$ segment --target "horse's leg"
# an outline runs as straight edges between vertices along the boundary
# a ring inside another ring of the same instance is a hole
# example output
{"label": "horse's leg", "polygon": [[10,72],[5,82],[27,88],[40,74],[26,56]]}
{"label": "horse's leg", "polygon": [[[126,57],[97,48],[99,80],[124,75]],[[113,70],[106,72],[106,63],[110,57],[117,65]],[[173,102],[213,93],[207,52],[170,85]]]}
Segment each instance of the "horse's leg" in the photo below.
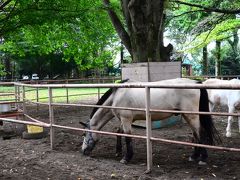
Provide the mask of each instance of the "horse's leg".
{"label": "horse's leg", "polygon": [[209,103],[209,111],[212,112],[213,112],[213,111],[215,107],[214,103],[210,102]]}
{"label": "horse's leg", "polygon": [[132,139],[131,137],[125,137],[126,147],[126,153],[121,161],[121,163],[127,164],[125,163],[127,163],[131,160],[133,156],[133,152]]}
{"label": "horse's leg", "polygon": [[206,148],[200,147],[199,147],[200,155],[201,153],[200,159],[198,163],[200,165],[206,165],[207,157],[208,159],[208,154]]}
{"label": "horse's leg", "polygon": [[[133,157],[133,153],[132,138],[131,137],[127,137],[125,138],[126,146],[126,152],[123,158],[120,162],[125,164],[129,162],[132,158]],[[128,118],[121,118],[123,128],[123,132],[127,134],[131,134],[131,128],[132,120]]]}
{"label": "horse's leg", "polygon": [[[200,134],[200,124],[199,117],[197,115],[193,115],[187,114],[189,115],[184,114],[183,116],[184,118],[187,122],[191,128],[193,132],[194,142],[197,143],[201,144],[205,141],[202,138]],[[189,157],[189,161],[195,161],[199,160],[199,165],[205,165],[208,156],[206,148],[198,147],[194,147],[194,149],[193,154]]]}
{"label": "horse's leg", "polygon": [[[226,130],[226,137],[231,137],[231,125],[233,118],[233,116],[228,116],[228,122]],[[234,111],[234,106],[228,105],[229,108],[228,113],[233,113]]]}
{"label": "horse's leg", "polygon": [[[121,136],[117,136],[116,151],[116,157],[120,157],[118,156],[122,155],[122,137]],[[120,126],[117,131],[117,133],[123,133],[122,128],[121,126]]]}
{"label": "horse's leg", "polygon": [[[200,151],[199,147],[194,147],[194,150],[192,154],[189,158],[188,160],[191,161],[197,161],[199,159],[200,155]],[[195,143],[199,142],[198,141],[197,139],[198,139],[196,134],[194,132],[193,134],[194,138],[192,142]]]}

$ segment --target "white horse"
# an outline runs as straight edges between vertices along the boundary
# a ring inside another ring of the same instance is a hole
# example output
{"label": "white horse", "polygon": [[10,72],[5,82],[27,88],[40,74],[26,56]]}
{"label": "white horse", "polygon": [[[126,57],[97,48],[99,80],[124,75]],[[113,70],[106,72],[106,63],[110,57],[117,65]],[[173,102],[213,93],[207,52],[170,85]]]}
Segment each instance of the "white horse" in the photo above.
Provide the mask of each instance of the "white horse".
{"label": "white horse", "polygon": [[[151,109],[173,110],[192,111],[202,111],[209,112],[207,91],[204,89],[201,90],[197,89],[173,89],[151,88],[150,93],[150,105]],[[122,129],[124,133],[129,134],[132,132],[131,125],[135,120],[140,120],[145,119],[145,112],[119,109],[94,108],[89,120],[87,128],[93,130],[99,130],[115,116],[116,118],[120,120]],[[145,88],[113,88],[106,92],[102,97],[97,104],[101,105],[116,107],[124,107],[145,108]],[[193,132],[194,142],[202,144],[214,144],[214,141],[217,140],[216,131],[210,115],[183,114],[184,118],[191,128],[192,132]],[[95,133],[87,132],[82,145],[82,153],[88,156],[93,149],[98,139],[97,134]],[[188,160],[199,160],[199,164],[205,164],[208,156],[206,148],[196,147],[195,146],[193,154]],[[149,82],[149,84],[154,84],[158,85],[165,84],[193,84],[197,83],[196,81],[182,78],[167,80],[155,82]],[[126,141],[127,151],[121,162],[126,163],[130,161],[133,155],[132,141],[130,137],[126,137]],[[160,120],[175,115],[172,113],[157,113],[151,113],[151,120]],[[118,147],[117,151],[121,152],[121,146],[116,146]],[[118,142],[119,144],[119,137]]]}
{"label": "white horse", "polygon": [[[229,113],[233,113],[237,110],[240,109],[240,90],[230,90],[212,89],[208,89],[209,101],[210,111],[213,111],[216,105],[227,105],[228,107],[228,111]],[[202,83],[207,84],[240,84],[240,80],[236,79],[229,80],[211,79],[209,79]],[[233,116],[228,116],[228,122],[226,130],[226,137],[231,137],[231,126],[233,118]],[[240,117],[238,117],[239,133],[240,131]]]}

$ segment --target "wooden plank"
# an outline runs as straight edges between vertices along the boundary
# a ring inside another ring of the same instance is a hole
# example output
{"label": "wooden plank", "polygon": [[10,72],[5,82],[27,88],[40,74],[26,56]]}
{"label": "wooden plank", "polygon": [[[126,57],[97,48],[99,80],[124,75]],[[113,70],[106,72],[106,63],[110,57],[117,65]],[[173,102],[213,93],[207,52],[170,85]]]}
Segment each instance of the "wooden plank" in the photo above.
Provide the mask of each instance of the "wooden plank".
{"label": "wooden plank", "polygon": [[181,62],[149,62],[149,73],[148,70],[148,63],[144,62],[146,63],[141,63],[123,64],[122,67],[122,79],[127,79],[127,78],[133,81],[147,82],[150,81],[157,81],[161,80],[177,78],[181,77]]}
{"label": "wooden plank", "polygon": [[145,66],[137,66],[135,67],[126,67],[122,69],[122,79],[127,79],[127,78],[133,81],[147,82],[148,80],[148,68]]}
{"label": "wooden plank", "polygon": [[9,113],[6,113],[0,114],[0,118],[13,117],[20,116],[18,115],[23,115],[23,113],[21,112],[13,112]]}

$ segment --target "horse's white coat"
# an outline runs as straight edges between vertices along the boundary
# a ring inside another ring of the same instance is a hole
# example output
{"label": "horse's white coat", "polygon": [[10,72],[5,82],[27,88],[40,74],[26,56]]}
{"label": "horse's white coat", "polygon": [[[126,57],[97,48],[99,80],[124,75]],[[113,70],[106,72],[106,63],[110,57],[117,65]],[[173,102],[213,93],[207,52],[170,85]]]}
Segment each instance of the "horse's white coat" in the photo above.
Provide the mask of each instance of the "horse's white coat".
{"label": "horse's white coat", "polygon": [[[200,91],[197,89],[169,89],[155,88],[151,88],[150,93],[150,103],[152,109],[171,110],[176,110],[199,111],[199,103]],[[91,129],[99,130],[102,127],[113,117],[112,113],[113,114],[120,119],[123,129],[125,133],[131,133],[131,125],[133,121],[145,119],[145,112],[139,111],[134,111],[117,109],[113,109],[111,113],[106,109],[102,109],[102,108],[95,113],[90,122]],[[108,99],[103,105],[117,107],[124,107],[145,108],[145,88],[118,88]],[[199,136],[199,132],[198,131],[200,127],[199,116],[197,115],[184,114],[183,117],[187,121],[194,132]],[[197,82],[189,79],[181,78],[177,78],[179,79],[174,79],[155,82],[149,82],[149,84],[194,84]],[[151,113],[151,120],[159,120],[164,119],[173,115],[172,113]],[[94,132],[93,137],[96,141],[96,135]],[[104,117],[102,117],[102,111],[104,111]],[[101,117],[98,116],[101,115]]]}
{"label": "horse's white coat", "polygon": [[[207,92],[208,90],[209,99],[210,111],[213,111],[215,106],[218,105],[227,105],[228,107],[228,112],[231,113],[235,113],[233,112],[240,109],[240,90],[230,90],[212,89],[208,89]],[[202,83],[207,84],[240,84],[240,80],[236,79],[229,80],[211,79],[209,79]],[[228,119],[228,124],[226,130],[226,135],[227,137],[231,137],[231,125],[233,118],[233,116],[229,116]],[[240,117],[238,117],[239,131],[240,133]]]}

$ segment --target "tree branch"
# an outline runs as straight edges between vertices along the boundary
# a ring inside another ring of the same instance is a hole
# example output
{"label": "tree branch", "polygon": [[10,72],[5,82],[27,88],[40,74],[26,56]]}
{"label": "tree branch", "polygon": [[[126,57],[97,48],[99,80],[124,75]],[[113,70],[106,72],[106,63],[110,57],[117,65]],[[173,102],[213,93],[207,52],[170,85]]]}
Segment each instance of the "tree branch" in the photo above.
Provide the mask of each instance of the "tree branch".
{"label": "tree branch", "polygon": [[175,18],[186,15],[193,13],[200,12],[204,12],[204,10],[196,10],[194,11],[187,11],[177,15],[171,17],[172,19]]}
{"label": "tree branch", "polygon": [[130,1],[131,0],[121,0],[121,3],[123,14],[125,18],[127,27],[128,27],[128,32],[129,34],[132,30],[132,22],[130,16],[130,14],[128,10],[128,5]]}
{"label": "tree branch", "polygon": [[4,10],[2,9],[7,6],[12,0],[7,0],[6,2],[2,2],[0,5],[0,10]]}
{"label": "tree branch", "polygon": [[123,43],[130,54],[132,55],[132,51],[130,38],[127,32],[124,28],[120,20],[116,14],[111,8],[110,5],[110,1],[108,0],[102,0],[104,5],[106,8],[109,16],[111,20],[114,27]]}
{"label": "tree branch", "polygon": [[177,0],[172,0],[174,1],[170,1],[172,2],[188,6],[195,7],[202,9],[203,9],[208,12],[214,12],[228,14],[238,14],[240,13],[240,9],[236,9],[232,10],[228,9],[220,9],[212,7],[206,7],[198,4],[185,2]]}

